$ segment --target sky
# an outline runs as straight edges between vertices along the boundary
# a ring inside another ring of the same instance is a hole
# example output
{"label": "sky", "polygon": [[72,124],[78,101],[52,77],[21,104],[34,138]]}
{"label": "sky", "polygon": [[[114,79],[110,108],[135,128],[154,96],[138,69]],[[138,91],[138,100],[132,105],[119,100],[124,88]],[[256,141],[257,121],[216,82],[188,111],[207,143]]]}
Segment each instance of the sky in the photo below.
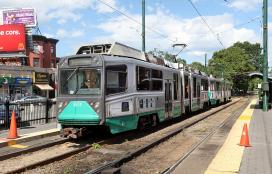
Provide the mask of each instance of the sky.
{"label": "sky", "polygon": [[[177,47],[173,48],[172,45],[183,43],[188,46],[178,55],[189,63],[196,61],[204,64],[204,56],[206,52],[209,60],[212,56],[213,52],[226,48],[238,41],[248,41],[252,43],[262,42],[262,0],[192,0],[192,2],[205,20],[205,23],[193,7],[189,0],[145,0],[146,4],[146,51],[158,50],[167,51],[172,54],[177,54],[181,48]],[[41,34],[59,40],[57,47],[57,56],[61,57],[75,54],[80,46],[92,44],[103,43],[119,42],[141,50],[142,46],[141,27],[141,8],[142,0],[58,0],[54,1],[42,0],[12,0],[12,1],[0,0],[0,8],[35,8],[37,14],[38,24]],[[272,29],[269,27],[269,41],[271,41]],[[269,11],[272,11],[272,4],[270,0],[269,5]],[[268,18],[269,25],[271,22],[272,12]],[[272,63],[269,51],[269,67]],[[110,5],[113,9],[102,3],[103,2]],[[121,11],[123,14],[118,13],[115,9]],[[272,49],[271,43],[268,50]],[[39,32],[33,30],[34,34]]]}

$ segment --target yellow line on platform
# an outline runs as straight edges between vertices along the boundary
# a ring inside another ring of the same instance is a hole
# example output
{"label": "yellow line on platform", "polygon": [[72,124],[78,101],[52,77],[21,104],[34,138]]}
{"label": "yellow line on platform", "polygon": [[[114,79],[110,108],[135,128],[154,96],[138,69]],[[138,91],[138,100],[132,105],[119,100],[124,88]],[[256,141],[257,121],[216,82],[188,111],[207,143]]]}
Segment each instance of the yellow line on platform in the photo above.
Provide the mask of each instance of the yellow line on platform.
{"label": "yellow line on platform", "polygon": [[247,123],[248,127],[253,114],[254,108],[255,107],[251,107],[256,104],[257,100],[255,99],[251,101],[251,102],[243,112],[237,120],[230,131],[230,132],[225,142],[212,161],[205,172],[205,174],[231,174],[238,173],[243,155],[244,147],[237,145],[240,141],[241,136],[244,123]]}
{"label": "yellow line on platform", "polygon": [[8,147],[17,148],[25,148],[29,147],[24,145],[18,144],[14,144],[16,145],[12,145]]}

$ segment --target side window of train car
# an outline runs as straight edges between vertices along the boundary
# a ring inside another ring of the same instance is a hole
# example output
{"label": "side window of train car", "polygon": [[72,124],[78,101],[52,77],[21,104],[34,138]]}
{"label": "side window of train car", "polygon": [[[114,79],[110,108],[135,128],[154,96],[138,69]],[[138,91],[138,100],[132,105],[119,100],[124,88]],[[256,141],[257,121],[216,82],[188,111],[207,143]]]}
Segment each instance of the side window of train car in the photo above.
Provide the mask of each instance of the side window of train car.
{"label": "side window of train car", "polygon": [[127,66],[125,65],[116,65],[112,66],[107,66],[106,69],[106,94],[108,95],[118,93],[125,92],[127,88]]}
{"label": "side window of train car", "polygon": [[216,82],[215,85],[215,90],[218,91],[219,91],[219,82]]}
{"label": "side window of train car", "polygon": [[163,76],[162,71],[157,70],[153,69],[151,69],[151,90],[154,91],[161,91],[163,86]]}
{"label": "side window of train car", "polygon": [[177,100],[178,98],[178,74],[173,74],[173,78],[174,92],[174,97],[173,95],[174,100]]}
{"label": "side window of train car", "polygon": [[193,98],[196,98],[197,96],[197,86],[196,79],[197,78],[193,77]]}
{"label": "side window of train car", "polygon": [[139,91],[143,90],[154,91],[161,91],[163,87],[163,76],[162,71],[157,70],[143,67],[137,66],[136,68],[137,90]]}
{"label": "side window of train car", "polygon": [[185,86],[185,98],[188,99],[189,97],[189,79],[187,75],[184,76]]}
{"label": "side window of train car", "polygon": [[205,79],[201,79],[201,91],[208,91],[208,81]]}
{"label": "side window of train car", "polygon": [[150,90],[150,70],[149,68],[141,67],[137,66],[136,68],[137,84],[137,90]]}

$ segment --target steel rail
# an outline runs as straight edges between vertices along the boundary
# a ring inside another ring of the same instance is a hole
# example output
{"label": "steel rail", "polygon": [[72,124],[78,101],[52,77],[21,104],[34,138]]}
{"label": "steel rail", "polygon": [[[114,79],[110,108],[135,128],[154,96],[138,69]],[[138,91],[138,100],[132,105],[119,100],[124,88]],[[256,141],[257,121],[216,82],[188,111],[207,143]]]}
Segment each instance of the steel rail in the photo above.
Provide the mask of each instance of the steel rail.
{"label": "steel rail", "polygon": [[[193,152],[208,139],[218,131],[218,129],[222,128],[225,124],[231,121],[236,116],[238,115],[235,115],[241,111],[238,110],[229,117],[228,117],[219,125],[213,129],[210,133],[205,136],[195,145],[185,154],[173,165],[165,170],[162,174],[169,174],[173,172],[176,168],[178,166],[186,159],[193,153],[191,152]],[[248,102],[247,102],[240,108],[243,108],[247,106],[248,104]]]}
{"label": "steel rail", "polygon": [[[115,167],[113,168],[119,167],[124,163],[129,161],[134,158],[140,155],[148,150],[172,137],[177,134],[181,132],[185,129],[192,126],[208,117],[213,115],[218,112],[219,112],[236,103],[241,100],[240,99],[240,98],[236,100],[216,108],[215,109],[215,110],[208,113],[204,113],[195,120],[182,126],[177,129],[172,131],[166,135],[161,138],[141,147],[116,160],[110,162],[97,168],[87,172],[86,174],[95,173],[99,173],[104,170],[110,168]],[[7,173],[19,173],[32,169],[37,168],[35,167],[46,165],[57,161],[62,160],[71,156],[87,150],[91,148],[92,147],[91,143],[88,143],[88,144],[84,146],[66,153],[54,156],[50,158],[25,166],[10,171]],[[109,139],[97,141],[92,143],[97,143],[101,145],[106,144],[112,138],[109,138]]]}
{"label": "steel rail", "polygon": [[87,172],[84,174],[98,174],[105,170],[112,168],[118,168],[123,165],[122,164],[131,160],[147,151],[157,145],[176,135],[181,132],[185,129],[190,127],[207,118],[210,116],[211,116],[218,112],[223,110],[241,100],[239,99],[241,98],[237,99],[237,100],[219,107],[215,110],[209,113],[204,113],[202,117],[198,119],[184,125],[169,133],[161,138],[139,148],[129,153],[118,159],[107,163],[94,169]]}

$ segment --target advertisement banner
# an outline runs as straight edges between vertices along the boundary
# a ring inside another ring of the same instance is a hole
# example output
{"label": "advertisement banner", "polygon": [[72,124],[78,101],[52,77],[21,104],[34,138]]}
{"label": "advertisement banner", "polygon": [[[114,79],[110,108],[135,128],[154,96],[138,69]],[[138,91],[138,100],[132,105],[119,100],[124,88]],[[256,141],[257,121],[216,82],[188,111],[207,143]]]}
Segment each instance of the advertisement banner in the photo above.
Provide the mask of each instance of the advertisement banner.
{"label": "advertisement banner", "polygon": [[11,24],[9,25],[0,25],[0,52],[12,52],[25,51],[25,28],[23,24]]}
{"label": "advertisement banner", "polygon": [[12,9],[10,10],[4,10],[3,13],[2,21],[3,19],[3,24],[25,24],[26,27],[35,27],[36,25],[36,14],[34,9]]}

